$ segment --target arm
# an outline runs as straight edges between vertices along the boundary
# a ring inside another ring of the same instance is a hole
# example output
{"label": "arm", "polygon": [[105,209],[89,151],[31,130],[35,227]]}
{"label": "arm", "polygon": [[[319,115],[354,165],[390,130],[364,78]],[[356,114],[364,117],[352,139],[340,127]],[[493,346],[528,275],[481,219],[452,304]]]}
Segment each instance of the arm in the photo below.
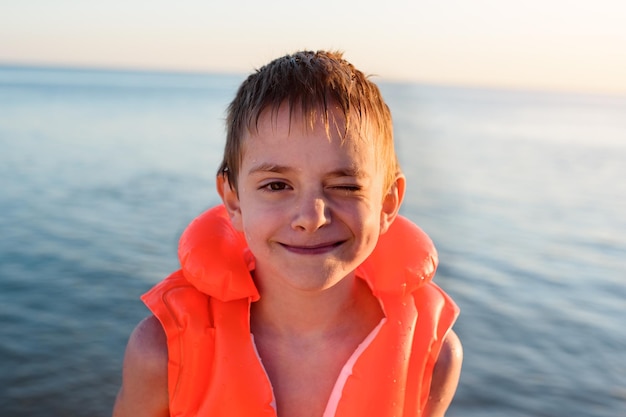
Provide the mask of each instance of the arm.
{"label": "arm", "polygon": [[461,343],[458,337],[454,331],[450,330],[444,339],[438,359],[434,366],[430,391],[428,400],[425,408],[424,417],[443,417],[453,398],[457,387],[460,375],[463,358],[463,351]]}
{"label": "arm", "polygon": [[126,349],[122,374],[122,385],[117,396],[113,412],[113,417],[169,417],[168,403],[167,366],[168,361],[166,337],[160,323],[155,317],[151,316],[139,323],[131,335]]}

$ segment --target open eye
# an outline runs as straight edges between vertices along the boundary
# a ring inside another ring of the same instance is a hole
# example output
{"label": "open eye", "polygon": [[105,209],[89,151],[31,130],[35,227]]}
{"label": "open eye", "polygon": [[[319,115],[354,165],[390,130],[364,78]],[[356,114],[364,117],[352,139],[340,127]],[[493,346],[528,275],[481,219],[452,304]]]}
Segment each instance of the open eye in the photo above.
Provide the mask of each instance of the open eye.
{"label": "open eye", "polygon": [[285,182],[277,181],[273,181],[262,186],[261,188],[265,190],[273,192],[276,191],[280,191],[288,189],[289,187]]}

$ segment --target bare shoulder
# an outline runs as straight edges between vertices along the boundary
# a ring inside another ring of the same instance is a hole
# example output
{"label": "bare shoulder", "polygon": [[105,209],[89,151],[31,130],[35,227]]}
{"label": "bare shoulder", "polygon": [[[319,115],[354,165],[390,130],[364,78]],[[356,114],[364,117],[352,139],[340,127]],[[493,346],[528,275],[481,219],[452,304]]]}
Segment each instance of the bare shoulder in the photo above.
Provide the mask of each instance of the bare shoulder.
{"label": "bare shoulder", "polygon": [[161,324],[155,316],[149,316],[143,320],[136,326],[129,339],[125,359],[131,359],[134,364],[138,365],[146,371],[153,373],[161,373],[161,371],[166,370],[167,360],[167,345],[166,336]]}
{"label": "bare shoulder", "polygon": [[444,340],[436,363],[434,367],[433,372],[430,392],[424,415],[426,417],[443,417],[453,398],[459,381],[463,358],[463,349],[459,338],[452,329],[447,334]]}
{"label": "bare shoulder", "polygon": [[122,385],[117,397],[113,413],[113,417],[125,417],[129,416],[144,417],[168,416],[167,367],[168,357],[166,336],[160,323],[153,315],[139,322],[130,337],[125,352],[122,376]]}

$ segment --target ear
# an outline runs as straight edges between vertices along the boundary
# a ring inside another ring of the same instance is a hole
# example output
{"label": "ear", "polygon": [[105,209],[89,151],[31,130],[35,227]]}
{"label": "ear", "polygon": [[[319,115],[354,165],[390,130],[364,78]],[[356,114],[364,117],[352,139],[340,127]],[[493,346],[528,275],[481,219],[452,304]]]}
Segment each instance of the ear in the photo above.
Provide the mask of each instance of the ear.
{"label": "ear", "polygon": [[386,232],[397,216],[405,193],[406,180],[403,174],[399,174],[391,185],[383,200],[380,221],[380,233],[382,234]]}
{"label": "ear", "polygon": [[232,224],[235,229],[239,231],[243,231],[243,226],[241,214],[240,204],[237,191],[233,188],[228,180],[227,175],[223,174],[218,174],[216,181],[216,188],[229,215]]}

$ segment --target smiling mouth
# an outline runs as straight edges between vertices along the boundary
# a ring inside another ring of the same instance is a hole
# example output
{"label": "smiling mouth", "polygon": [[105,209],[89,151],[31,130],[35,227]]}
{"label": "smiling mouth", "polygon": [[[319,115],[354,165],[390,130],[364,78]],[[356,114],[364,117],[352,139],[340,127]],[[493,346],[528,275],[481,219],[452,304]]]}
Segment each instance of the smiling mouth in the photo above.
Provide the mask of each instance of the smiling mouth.
{"label": "smiling mouth", "polygon": [[344,243],[344,241],[340,241],[336,242],[330,243],[325,243],[317,245],[307,246],[297,246],[289,245],[281,243],[281,246],[285,248],[288,251],[294,253],[307,255],[311,255],[324,254],[330,252]]}

